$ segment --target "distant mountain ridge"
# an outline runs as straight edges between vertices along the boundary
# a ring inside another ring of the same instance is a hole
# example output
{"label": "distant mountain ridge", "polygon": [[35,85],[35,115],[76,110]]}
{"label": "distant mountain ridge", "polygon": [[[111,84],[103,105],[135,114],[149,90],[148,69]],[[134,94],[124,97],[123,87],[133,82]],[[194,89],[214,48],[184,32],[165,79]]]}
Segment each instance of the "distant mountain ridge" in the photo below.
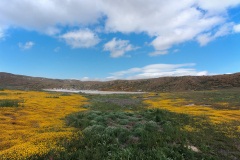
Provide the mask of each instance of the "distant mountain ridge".
{"label": "distant mountain ridge", "polygon": [[199,90],[208,90],[229,88],[240,87],[240,73],[230,74],[225,75],[203,76],[193,76],[171,77],[164,77],[148,79],[134,80],[118,80],[102,82],[96,81],[89,81],[69,80],[53,79],[38,77],[32,77],[28,76],[11,74],[11,73],[0,72],[0,88],[13,89],[35,90],[39,90],[49,88],[60,88],[71,89],[94,90],[100,90],[123,91],[154,91],[165,92],[176,91]]}

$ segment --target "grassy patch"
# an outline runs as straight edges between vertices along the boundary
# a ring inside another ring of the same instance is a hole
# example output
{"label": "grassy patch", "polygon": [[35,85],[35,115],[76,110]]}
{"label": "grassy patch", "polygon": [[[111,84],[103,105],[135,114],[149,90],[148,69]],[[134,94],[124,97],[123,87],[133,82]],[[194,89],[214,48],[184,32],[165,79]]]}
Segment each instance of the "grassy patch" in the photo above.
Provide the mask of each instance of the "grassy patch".
{"label": "grassy patch", "polygon": [[76,139],[68,143],[63,140],[65,151],[61,152],[57,152],[53,151],[44,158],[54,157],[57,159],[61,159],[65,158],[70,159],[164,159],[237,159],[240,157],[239,150],[239,134],[236,129],[237,124],[219,125],[212,124],[207,116],[195,116],[176,113],[161,109],[147,109],[140,99],[133,95],[88,95],[91,103],[84,106],[89,111],[72,114],[66,118],[66,123],[82,131]]}
{"label": "grassy patch", "polygon": [[168,98],[173,99],[171,100],[178,99],[182,99],[182,98],[186,100],[183,104],[188,104],[193,103],[197,105],[203,105],[208,106],[215,109],[223,109],[240,110],[240,88],[237,88],[233,89],[220,90],[210,91],[199,91],[181,92],[177,92],[169,94]]}
{"label": "grassy patch", "polygon": [[[67,117],[67,124],[76,128],[82,130],[82,135],[70,143],[66,144],[65,148],[68,149],[64,152],[47,155],[47,157],[54,157],[58,159],[66,158],[69,159],[183,159],[206,158],[206,155],[193,151],[188,148],[189,143],[185,132],[181,130],[181,125],[176,121],[167,117],[179,116],[178,115],[168,112],[160,110],[147,110],[133,113],[117,111],[118,112],[90,111],[74,114]],[[185,120],[189,120],[189,116],[184,116]],[[156,117],[161,117],[160,119]]]}
{"label": "grassy patch", "polygon": [[[119,111],[115,112],[91,111],[73,114],[67,117],[66,121],[68,125],[73,126],[83,132],[73,141],[69,143],[64,143],[66,150],[62,152],[55,152],[53,151],[44,158],[54,157],[57,159],[61,159],[65,158],[70,159],[237,159],[240,155],[236,147],[238,144],[236,140],[225,135],[220,129],[222,126],[216,126],[212,125],[205,119],[197,119],[187,115],[173,113],[163,110],[152,110],[139,111],[132,113]],[[190,131],[185,129],[186,124],[194,129]]]}
{"label": "grassy patch", "polygon": [[85,96],[90,99],[90,105],[88,105],[88,109],[89,108],[92,110],[112,111],[137,111],[145,109],[145,105],[143,104],[141,99],[138,98],[134,95],[126,95],[128,94],[121,95],[115,94],[117,95],[112,94],[114,95],[91,95]]}
{"label": "grassy patch", "polygon": [[0,107],[19,107],[19,105],[20,101],[18,100],[14,100],[6,99],[4,100],[0,100]]}
{"label": "grassy patch", "polygon": [[59,96],[46,96],[46,98],[59,98]]}

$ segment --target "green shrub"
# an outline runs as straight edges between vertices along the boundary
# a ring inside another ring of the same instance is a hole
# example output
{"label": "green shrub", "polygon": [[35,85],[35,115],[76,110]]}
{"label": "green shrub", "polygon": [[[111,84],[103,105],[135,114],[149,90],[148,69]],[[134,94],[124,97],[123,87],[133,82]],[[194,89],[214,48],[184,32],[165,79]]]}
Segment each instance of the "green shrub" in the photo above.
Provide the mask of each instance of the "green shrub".
{"label": "green shrub", "polygon": [[127,119],[120,119],[119,122],[120,125],[127,125],[129,122],[129,120]]}
{"label": "green shrub", "polygon": [[[134,102],[126,100],[127,97],[107,96],[96,96],[96,97],[89,95],[92,103],[87,107],[88,111],[77,113],[70,115],[66,118],[67,125],[74,127],[82,133],[72,141],[67,143],[62,142],[65,149],[61,152],[52,152],[44,157],[40,157],[39,159],[52,159],[49,157],[54,157],[54,159],[128,159],[161,159],[165,160],[170,159],[227,159],[226,156],[233,154],[225,151],[231,150],[231,145],[227,146],[225,141],[231,141],[228,143],[237,144],[230,138],[223,133],[219,132],[219,127],[216,131],[216,126],[212,125],[202,117],[192,117],[188,115],[173,113],[165,110],[155,109],[143,109],[143,107],[137,107],[135,102],[131,106],[134,110],[134,112],[125,112],[125,109],[129,110],[130,106],[124,105]],[[187,124],[199,129],[195,132],[189,132],[183,129]],[[188,148],[189,145],[195,145],[201,152],[195,152]],[[238,156],[232,157],[229,159],[237,159]],[[222,151],[228,154],[224,155],[223,156]],[[240,155],[237,152],[233,155]]]}
{"label": "green shrub", "polygon": [[6,99],[8,100],[0,100],[0,107],[18,107],[19,106],[19,102],[21,101],[17,100],[10,100]]}
{"label": "green shrub", "polygon": [[59,96],[46,96],[46,98],[59,98]]}
{"label": "green shrub", "polygon": [[[155,110],[147,110],[145,111],[135,112],[130,114],[126,112],[119,112],[88,111],[76,114],[71,118],[67,117],[67,121],[75,121],[70,124],[82,130],[83,136],[71,143],[75,145],[65,146],[67,150],[63,154],[68,156],[59,158],[68,159],[197,159],[197,157],[201,159],[205,156],[192,151],[185,147],[187,144],[185,133],[180,131],[179,123],[172,121],[170,117],[176,117],[176,115],[172,113]],[[161,123],[156,121],[156,116],[161,117]],[[186,116],[180,118],[189,119]]]}

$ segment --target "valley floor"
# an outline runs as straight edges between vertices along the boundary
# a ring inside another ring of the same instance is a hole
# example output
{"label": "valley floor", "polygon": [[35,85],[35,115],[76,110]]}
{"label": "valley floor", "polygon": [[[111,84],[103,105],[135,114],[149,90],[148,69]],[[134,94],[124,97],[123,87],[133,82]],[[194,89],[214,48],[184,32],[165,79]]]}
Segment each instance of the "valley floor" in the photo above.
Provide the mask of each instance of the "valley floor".
{"label": "valley floor", "polygon": [[234,160],[240,159],[240,89],[232,89],[230,90],[188,92],[162,93],[150,93],[131,95],[122,94],[106,95],[92,95],[72,93],[43,92],[12,90],[4,90],[0,91],[0,159],[6,160],[39,159],[230,159]]}

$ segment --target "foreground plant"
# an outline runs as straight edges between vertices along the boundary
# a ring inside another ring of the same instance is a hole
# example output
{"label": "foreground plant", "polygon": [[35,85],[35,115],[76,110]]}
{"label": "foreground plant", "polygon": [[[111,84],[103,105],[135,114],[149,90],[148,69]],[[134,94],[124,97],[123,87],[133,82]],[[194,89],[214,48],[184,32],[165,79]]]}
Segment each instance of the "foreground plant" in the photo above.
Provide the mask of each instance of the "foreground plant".
{"label": "foreground plant", "polygon": [[[78,139],[69,143],[65,146],[66,150],[62,152],[54,152],[47,157],[54,157],[58,159],[63,159],[65,156],[68,159],[171,159],[169,158],[178,159],[184,159],[203,158],[205,156],[188,148],[189,144],[187,140],[185,132],[181,132],[180,126],[174,121],[170,121],[164,117],[170,115],[170,114],[160,110],[148,110],[134,113],[124,112],[113,112],[91,111],[69,115],[66,120],[69,125],[80,129],[82,132]],[[161,120],[156,117],[164,118]]]}
{"label": "foreground plant", "polygon": [[[209,115],[202,115],[201,107],[191,105],[187,106],[190,110],[184,113],[184,104],[182,112],[174,112],[181,110],[182,104],[186,103],[190,103],[179,98],[169,100],[167,96],[152,94],[141,97],[139,96],[123,96],[119,95],[105,96],[89,96],[91,103],[85,106],[89,111],[73,114],[67,117],[66,122],[69,125],[79,129],[81,133],[75,140],[68,143],[63,142],[67,150],[60,152],[53,151],[45,158],[54,157],[57,159],[130,159],[218,159],[238,159],[240,155],[238,146],[240,142],[240,133],[238,129],[239,121],[233,121],[227,119],[228,123],[214,123]],[[143,98],[156,105],[155,106],[140,104],[139,101]],[[188,114],[193,112],[193,108],[196,114]]]}

